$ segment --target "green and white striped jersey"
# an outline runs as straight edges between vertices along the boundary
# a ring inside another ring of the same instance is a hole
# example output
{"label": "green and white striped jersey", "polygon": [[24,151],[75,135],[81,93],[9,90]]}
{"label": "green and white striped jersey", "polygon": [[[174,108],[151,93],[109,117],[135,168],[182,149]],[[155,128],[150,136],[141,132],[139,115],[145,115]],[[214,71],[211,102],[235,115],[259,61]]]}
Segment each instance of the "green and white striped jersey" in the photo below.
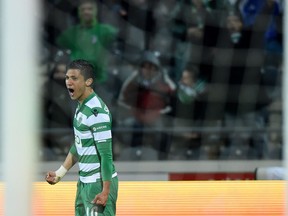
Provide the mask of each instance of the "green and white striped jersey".
{"label": "green and white striped jersey", "polygon": [[109,180],[117,175],[112,158],[112,135],[111,131],[112,121],[112,117],[106,104],[94,93],[93,93],[86,98],[81,105],[79,104],[76,110],[73,123],[74,127],[75,142],[69,151],[78,158],[79,172],[79,178],[82,183],[90,183],[102,180],[104,181]]}

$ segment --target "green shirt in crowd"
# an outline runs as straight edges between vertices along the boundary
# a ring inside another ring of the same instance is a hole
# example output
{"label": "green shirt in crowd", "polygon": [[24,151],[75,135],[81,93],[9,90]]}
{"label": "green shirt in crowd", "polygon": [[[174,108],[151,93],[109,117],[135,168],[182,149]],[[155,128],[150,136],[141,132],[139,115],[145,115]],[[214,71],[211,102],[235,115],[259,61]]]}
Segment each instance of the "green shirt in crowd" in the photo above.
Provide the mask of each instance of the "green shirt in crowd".
{"label": "green shirt in crowd", "polygon": [[60,34],[56,41],[57,44],[62,48],[69,49],[71,52],[71,60],[79,59],[83,59],[88,61],[94,65],[96,74],[95,75],[97,83],[105,82],[107,79],[107,65],[109,48],[115,39],[117,33],[117,29],[110,25],[102,24],[95,22],[95,24],[90,27],[85,27],[80,24],[73,26],[69,28]]}

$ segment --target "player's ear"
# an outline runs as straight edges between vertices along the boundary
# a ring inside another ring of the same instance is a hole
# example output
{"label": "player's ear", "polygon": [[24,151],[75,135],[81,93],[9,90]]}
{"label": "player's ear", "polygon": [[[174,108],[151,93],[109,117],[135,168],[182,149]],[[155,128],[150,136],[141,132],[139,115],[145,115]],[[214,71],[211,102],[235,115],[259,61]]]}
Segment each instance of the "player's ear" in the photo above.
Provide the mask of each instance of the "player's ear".
{"label": "player's ear", "polygon": [[93,81],[93,80],[94,79],[90,78],[86,80],[85,83],[87,87],[90,87],[92,85]]}

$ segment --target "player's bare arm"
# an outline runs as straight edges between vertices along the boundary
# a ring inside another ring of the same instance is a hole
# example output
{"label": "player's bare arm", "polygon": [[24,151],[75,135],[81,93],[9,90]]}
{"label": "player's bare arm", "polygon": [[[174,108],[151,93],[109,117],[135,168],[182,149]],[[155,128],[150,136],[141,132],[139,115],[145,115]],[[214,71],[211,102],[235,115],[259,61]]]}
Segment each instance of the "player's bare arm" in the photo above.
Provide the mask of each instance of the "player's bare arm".
{"label": "player's bare arm", "polygon": [[47,172],[45,179],[49,184],[53,185],[59,182],[64,176],[69,169],[70,171],[70,167],[71,169],[77,161],[75,157],[69,152],[64,162],[59,169],[55,171],[51,171]]}

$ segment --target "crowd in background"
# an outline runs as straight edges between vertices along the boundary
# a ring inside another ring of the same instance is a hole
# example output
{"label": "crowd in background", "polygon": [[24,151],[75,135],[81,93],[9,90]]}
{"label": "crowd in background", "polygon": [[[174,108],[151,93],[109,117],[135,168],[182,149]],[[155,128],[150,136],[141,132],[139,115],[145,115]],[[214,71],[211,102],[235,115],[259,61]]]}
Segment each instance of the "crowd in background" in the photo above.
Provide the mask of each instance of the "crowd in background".
{"label": "crowd in background", "polygon": [[45,9],[43,18],[41,64],[43,68],[43,131],[42,135],[43,141],[42,154],[43,160],[56,160],[63,156],[73,141],[72,121],[76,104],[70,99],[65,86],[65,65],[73,59],[82,58],[88,60],[94,65],[96,80],[95,90],[109,106],[113,116],[114,154],[116,160],[175,160],[281,159],[282,152],[281,121],[281,81],[283,44],[282,39],[283,1],[279,0],[104,0],[80,0],[76,1],[44,0],[43,5]]}

